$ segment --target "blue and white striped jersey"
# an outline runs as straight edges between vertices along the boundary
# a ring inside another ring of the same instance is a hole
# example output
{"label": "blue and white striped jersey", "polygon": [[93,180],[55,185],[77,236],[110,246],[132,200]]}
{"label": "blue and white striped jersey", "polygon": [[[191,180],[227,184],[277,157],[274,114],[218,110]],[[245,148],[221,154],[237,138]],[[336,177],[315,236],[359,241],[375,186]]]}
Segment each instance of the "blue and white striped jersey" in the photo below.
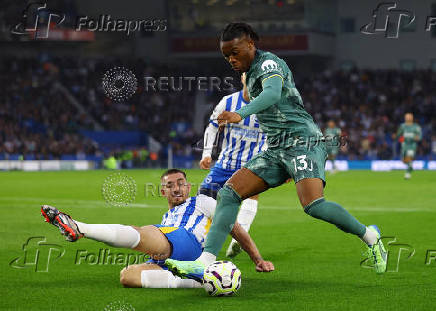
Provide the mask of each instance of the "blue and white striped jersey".
{"label": "blue and white striped jersey", "polygon": [[216,206],[216,200],[210,197],[201,194],[196,196],[188,198],[185,202],[169,210],[163,216],[161,226],[185,228],[189,232],[193,233],[199,243],[204,247],[205,238],[209,231]]}
{"label": "blue and white striped jersey", "polygon": [[[242,120],[238,123],[227,124],[224,129],[223,133],[224,135],[220,154],[215,166],[228,170],[238,170],[255,155],[267,149],[266,136],[261,130],[256,116],[253,114]],[[234,112],[238,110],[249,103],[243,99],[243,94],[242,90],[224,97],[215,108],[210,118],[210,123],[218,129],[217,118],[223,111],[229,111]]]}

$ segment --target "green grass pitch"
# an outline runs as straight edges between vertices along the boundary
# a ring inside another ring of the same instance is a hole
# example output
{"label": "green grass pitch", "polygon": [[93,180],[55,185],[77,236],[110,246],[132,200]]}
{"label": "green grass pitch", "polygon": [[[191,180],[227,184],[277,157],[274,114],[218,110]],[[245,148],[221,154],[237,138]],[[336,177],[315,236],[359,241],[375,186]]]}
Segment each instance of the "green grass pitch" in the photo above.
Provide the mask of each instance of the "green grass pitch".
{"label": "green grass pitch", "polygon": [[[103,181],[112,172],[100,170],[79,172],[0,172],[0,223],[1,293],[0,308],[7,310],[118,310],[239,310],[436,310],[436,172],[415,171],[411,180],[405,181],[401,171],[385,172],[349,171],[327,176],[326,197],[341,204],[366,225],[377,224],[381,229],[390,250],[389,271],[383,275],[376,275],[374,271],[360,265],[365,245],[353,236],[342,233],[333,226],[307,216],[299,205],[293,184],[284,185],[261,195],[258,213],[250,232],[264,258],[273,261],[277,270],[271,273],[257,273],[247,255],[243,254],[232,261],[242,270],[242,287],[234,297],[213,298],[207,296],[203,289],[152,290],[123,288],[119,282],[119,272],[122,268],[122,261],[112,265],[88,262],[75,264],[77,252],[82,251],[98,253],[100,248],[108,248],[113,253],[123,252],[90,240],[83,239],[75,243],[66,242],[55,227],[43,222],[39,205],[51,204],[79,220],[90,223],[120,223],[138,226],[159,223],[166,208],[165,198],[145,194],[146,182],[157,183],[162,170],[131,170],[123,172],[135,179],[137,186],[136,202],[127,207],[110,207],[102,200],[101,189]],[[52,244],[65,249],[64,255],[58,259],[59,249],[53,251],[47,272],[43,272],[47,246],[39,254],[39,267],[31,263],[37,252],[28,250],[27,265],[14,264],[14,259],[23,257],[23,244],[31,237],[45,237],[46,241],[41,244]],[[205,177],[206,171],[188,170],[188,181],[198,184]],[[224,258],[224,248],[219,258]]]}

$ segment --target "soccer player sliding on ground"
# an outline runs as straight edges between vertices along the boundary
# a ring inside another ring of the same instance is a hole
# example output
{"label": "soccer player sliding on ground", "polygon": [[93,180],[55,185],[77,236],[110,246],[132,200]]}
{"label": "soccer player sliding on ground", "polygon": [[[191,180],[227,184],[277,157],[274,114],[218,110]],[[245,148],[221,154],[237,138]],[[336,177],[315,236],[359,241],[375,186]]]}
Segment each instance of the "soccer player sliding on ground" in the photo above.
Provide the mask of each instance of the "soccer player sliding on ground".
{"label": "soccer player sliding on ground", "polygon": [[385,273],[387,254],[380,239],[380,232],[376,225],[365,226],[338,204],[324,199],[325,173],[324,169],[327,156],[324,137],[310,115],[306,112],[300,95],[295,86],[292,74],[286,63],[274,54],[256,49],[255,42],[260,38],[247,23],[229,23],[220,35],[220,50],[235,71],[246,73],[246,81],[250,103],[235,112],[225,111],[219,115],[218,122],[220,126],[230,123],[236,123],[255,113],[262,129],[267,135],[268,149],[254,157],[232,176],[218,193],[216,211],[210,232],[207,237],[204,250],[200,257],[194,261],[183,261],[168,259],[166,263],[170,270],[182,277],[202,280],[204,268],[214,261],[236,219],[241,201],[252,196],[280,185],[289,178],[293,178],[301,205],[308,215],[335,225],[344,232],[354,234],[368,245],[367,251],[377,273]]}
{"label": "soccer player sliding on ground", "polygon": [[[74,220],[68,215],[59,211],[54,207],[43,204],[41,211],[46,221],[59,228],[68,241],[74,242],[83,237],[102,242],[114,247],[133,249],[149,255],[152,259],[143,264],[131,265],[123,269],[120,274],[120,283],[127,287],[164,288],[196,288],[202,286],[198,281],[182,279],[169,272],[165,264],[165,259],[170,258],[182,260],[194,260],[200,255],[211,224],[216,205],[216,201],[212,198],[200,194],[194,197],[189,197],[191,186],[187,181],[184,171],[174,169],[170,169],[161,176],[161,194],[167,198],[169,211],[163,215],[162,224],[139,227],[116,224],[87,224]],[[256,246],[248,234],[239,224],[235,224],[232,231],[232,235],[255,263],[257,271],[262,272],[274,271],[274,267],[271,262],[263,260]]]}

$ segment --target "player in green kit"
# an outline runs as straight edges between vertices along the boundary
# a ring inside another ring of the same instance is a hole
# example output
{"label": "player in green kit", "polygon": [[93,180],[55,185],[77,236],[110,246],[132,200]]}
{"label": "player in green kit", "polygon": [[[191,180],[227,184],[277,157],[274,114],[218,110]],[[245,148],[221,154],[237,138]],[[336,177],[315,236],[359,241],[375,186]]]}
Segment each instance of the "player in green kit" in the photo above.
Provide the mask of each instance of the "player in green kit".
{"label": "player in green kit", "polygon": [[334,121],[329,119],[328,124],[328,125],[324,132],[324,134],[326,142],[326,147],[328,158],[332,163],[332,172],[336,172],[337,169],[336,164],[336,160],[335,162],[339,149],[340,143],[341,129],[337,127],[336,126]]}
{"label": "player in green kit", "polygon": [[236,123],[250,115],[255,113],[263,131],[267,134],[268,149],[256,155],[232,176],[218,193],[216,211],[209,234],[206,239],[204,251],[196,261],[188,261],[166,260],[168,268],[179,276],[202,280],[205,267],[214,262],[236,220],[241,201],[249,197],[280,185],[290,178],[294,180],[298,197],[302,206],[307,214],[335,225],[342,231],[356,235],[368,245],[368,255],[377,273],[385,273],[387,254],[380,239],[380,230],[374,225],[366,227],[338,204],[324,199],[325,173],[324,167],[327,156],[323,134],[306,111],[290,70],[285,62],[274,54],[256,49],[255,42],[260,38],[247,23],[229,23],[220,35],[220,46],[222,54],[236,72],[246,73],[246,80],[250,103],[235,112],[224,111],[218,117],[218,123],[222,126],[227,123]]}
{"label": "player in green kit", "polygon": [[397,132],[394,136],[395,139],[400,139],[401,143],[401,153],[402,161],[407,165],[407,169],[404,178],[409,180],[411,177],[412,167],[412,163],[416,153],[417,144],[422,138],[421,128],[418,124],[414,123],[413,114],[411,113],[406,113],[404,117],[405,117],[405,123],[401,124]]}

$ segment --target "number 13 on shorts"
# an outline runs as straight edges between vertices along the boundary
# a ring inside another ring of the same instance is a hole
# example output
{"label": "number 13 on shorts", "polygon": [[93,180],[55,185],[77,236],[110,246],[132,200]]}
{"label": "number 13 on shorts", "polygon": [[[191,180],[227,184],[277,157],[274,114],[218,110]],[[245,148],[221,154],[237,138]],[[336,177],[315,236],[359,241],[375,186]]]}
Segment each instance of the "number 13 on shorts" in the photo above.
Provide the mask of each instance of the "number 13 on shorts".
{"label": "number 13 on shorts", "polygon": [[294,166],[295,172],[304,170],[312,171],[313,169],[313,163],[311,159],[307,159],[307,156],[305,155],[300,155],[292,159],[291,162]]}

